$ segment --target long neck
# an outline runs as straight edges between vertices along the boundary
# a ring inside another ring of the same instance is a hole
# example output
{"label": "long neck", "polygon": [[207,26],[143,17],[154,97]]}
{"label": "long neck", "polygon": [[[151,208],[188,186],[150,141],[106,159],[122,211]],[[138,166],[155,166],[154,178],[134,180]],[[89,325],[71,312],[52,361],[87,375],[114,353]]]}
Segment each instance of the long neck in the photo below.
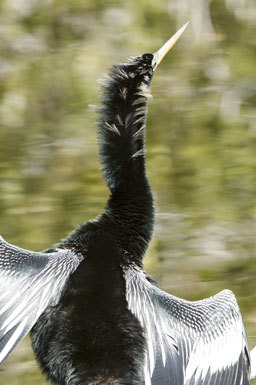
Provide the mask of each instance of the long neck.
{"label": "long neck", "polygon": [[151,67],[140,65],[139,58],[128,64],[113,68],[108,79],[105,84],[103,91],[100,125],[99,130],[101,160],[103,165],[104,176],[111,191],[111,195],[106,208],[105,213],[116,225],[120,236],[122,247],[137,260],[142,259],[152,235],[154,220],[153,200],[150,186],[145,173],[145,131],[147,100],[150,95],[149,88],[153,73]]}

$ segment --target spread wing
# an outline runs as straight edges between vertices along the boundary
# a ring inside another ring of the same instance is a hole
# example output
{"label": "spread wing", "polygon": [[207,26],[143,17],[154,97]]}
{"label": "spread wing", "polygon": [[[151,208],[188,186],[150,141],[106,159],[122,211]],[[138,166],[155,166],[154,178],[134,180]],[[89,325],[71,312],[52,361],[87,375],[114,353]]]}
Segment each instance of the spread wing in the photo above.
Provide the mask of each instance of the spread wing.
{"label": "spread wing", "polygon": [[126,283],[126,297],[129,309],[138,318],[146,333],[147,349],[145,354],[144,373],[145,385],[249,385],[250,372],[250,355],[243,324],[238,306],[235,297],[231,291],[225,290],[213,297],[200,301],[191,302],[180,299],[163,292],[149,282],[142,271],[129,269],[124,272]]}
{"label": "spread wing", "polygon": [[71,250],[65,249],[50,253],[38,253],[22,249],[7,243],[0,236],[0,363],[7,357],[14,348],[25,336],[30,330],[47,307],[55,305],[60,297],[66,282],[70,274],[77,268],[83,257],[75,253]]}

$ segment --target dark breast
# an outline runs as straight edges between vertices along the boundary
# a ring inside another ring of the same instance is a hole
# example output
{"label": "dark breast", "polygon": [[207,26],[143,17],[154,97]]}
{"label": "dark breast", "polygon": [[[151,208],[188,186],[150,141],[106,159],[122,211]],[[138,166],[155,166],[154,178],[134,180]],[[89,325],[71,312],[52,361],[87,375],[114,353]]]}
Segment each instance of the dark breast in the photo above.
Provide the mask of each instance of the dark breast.
{"label": "dark breast", "polygon": [[102,245],[102,239],[97,244],[93,243],[89,249],[85,260],[72,275],[68,283],[65,293],[56,307],[48,308],[41,316],[31,332],[32,345],[42,369],[54,383],[62,385],[95,384],[141,384],[145,343],[141,326],[138,321],[127,308],[125,289],[125,282],[122,269],[119,264],[120,259],[111,242],[106,241]]}

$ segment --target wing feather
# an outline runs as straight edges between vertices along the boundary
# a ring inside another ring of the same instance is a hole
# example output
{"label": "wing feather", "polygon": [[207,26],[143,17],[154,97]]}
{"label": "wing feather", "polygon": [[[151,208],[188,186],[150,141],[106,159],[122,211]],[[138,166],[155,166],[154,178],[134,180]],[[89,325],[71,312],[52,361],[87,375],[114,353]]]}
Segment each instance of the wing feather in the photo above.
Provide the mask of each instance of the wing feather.
{"label": "wing feather", "polygon": [[14,348],[25,336],[29,332],[40,316],[48,306],[52,306],[56,304],[61,295],[68,278],[72,272],[76,270],[83,257],[72,250],[65,249],[50,253],[37,253],[22,249],[8,243],[0,236],[0,363],[3,362]]}
{"label": "wing feather", "polygon": [[144,365],[145,385],[249,385],[250,369],[249,349],[240,312],[234,295],[229,290],[225,290],[213,297],[200,301],[191,302],[180,299],[163,292],[151,284],[143,271],[135,268],[123,270],[126,282],[126,295],[128,307],[139,320],[146,333],[147,346]]}

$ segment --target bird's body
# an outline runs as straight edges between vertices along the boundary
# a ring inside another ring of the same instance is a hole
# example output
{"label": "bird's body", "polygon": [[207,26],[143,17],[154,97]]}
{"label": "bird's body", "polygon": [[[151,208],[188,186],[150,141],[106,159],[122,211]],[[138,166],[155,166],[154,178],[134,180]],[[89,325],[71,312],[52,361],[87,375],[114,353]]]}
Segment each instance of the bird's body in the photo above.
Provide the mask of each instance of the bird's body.
{"label": "bird's body", "polygon": [[143,271],[143,258],[152,236],[154,221],[154,211],[152,194],[145,170],[145,128],[147,105],[154,66],[154,55],[146,54],[130,60],[127,64],[114,67],[104,85],[99,128],[100,152],[105,178],[111,193],[104,212],[96,219],[82,224],[59,244],[43,253],[28,252],[0,240],[0,361],[4,360],[19,341],[31,330],[32,344],[37,359],[43,371],[55,385],[95,385],[99,384],[142,385],[248,385],[250,374],[250,355],[240,313],[234,296],[230,291],[225,291],[212,298],[196,302],[190,302],[168,295],[157,288],[151,278]]}
{"label": "bird's body", "polygon": [[[56,307],[51,308],[41,316],[32,330],[32,344],[37,357],[42,367],[54,382],[61,378],[63,384],[68,384],[71,369],[74,384],[101,384],[103,380],[107,384],[140,384],[143,376],[143,367],[145,340],[140,322],[127,307],[125,272],[134,266],[142,267],[142,259],[152,235],[154,217],[153,212],[153,200],[149,184],[145,175],[144,144],[144,134],[145,116],[148,87],[153,74],[151,65],[152,55],[149,55],[148,63],[140,59],[146,73],[141,75],[137,62],[114,68],[105,86],[101,116],[100,130],[101,154],[106,180],[112,192],[105,210],[97,220],[83,224],[57,247],[75,250],[83,255],[84,259],[70,277],[65,292]],[[70,345],[70,350],[63,348]],[[78,365],[81,360],[84,365]],[[59,360],[63,365],[58,365]]]}

